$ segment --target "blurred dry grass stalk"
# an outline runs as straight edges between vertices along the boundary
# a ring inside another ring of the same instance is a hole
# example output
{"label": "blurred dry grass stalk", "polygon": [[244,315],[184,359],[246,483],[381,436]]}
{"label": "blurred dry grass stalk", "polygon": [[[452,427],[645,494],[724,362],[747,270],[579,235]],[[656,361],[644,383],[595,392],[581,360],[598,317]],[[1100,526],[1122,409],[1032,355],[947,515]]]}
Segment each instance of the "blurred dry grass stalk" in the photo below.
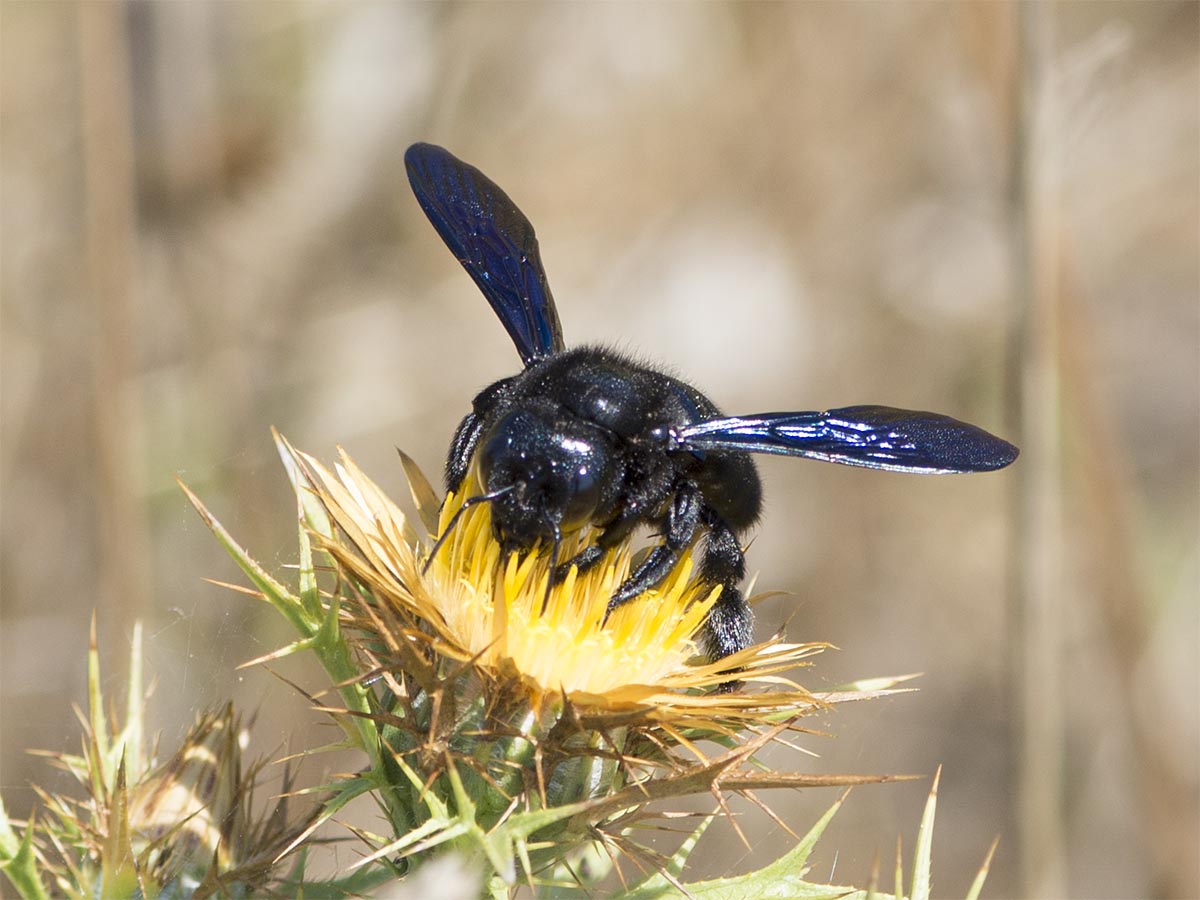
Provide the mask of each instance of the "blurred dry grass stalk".
{"label": "blurred dry grass stalk", "polygon": [[[502,335],[469,287],[450,275],[401,188],[400,150],[410,139],[436,138],[496,173],[536,220],[571,339],[623,340],[674,363],[726,407],[815,406],[870,400],[946,410],[980,422],[1023,421],[1024,498],[1006,497],[1004,481],[924,485],[768,466],[769,512],[750,562],[804,597],[762,606],[760,628],[792,623],[846,645],[846,671],[932,669],[917,718],[897,712],[886,751],[864,738],[864,767],[925,770],[934,759],[975,792],[967,809],[944,808],[946,877],[964,880],[996,828],[1006,836],[990,882],[1000,896],[1032,895],[1051,884],[1074,896],[1197,895],[1196,744],[1198,317],[1200,200],[1196,3],[1019,5],[595,5],[55,4],[7,2],[0,11],[2,247],[2,651],[5,785],[29,780],[22,748],[64,744],[59,716],[82,682],[75,656],[93,606],[112,633],[149,614],[155,667],[170,683],[215,684],[213,675],[272,641],[253,617],[196,586],[219,559],[179,505],[170,477],[179,470],[215,504],[244,511],[236,530],[253,547],[282,546],[263,425],[273,420],[306,445],[342,440],[375,471],[400,440],[421,460],[436,461],[472,389],[514,366]],[[866,807],[841,846],[841,865],[867,864],[878,841],[910,816]],[[1029,819],[1013,806],[1020,767],[1045,805]],[[1042,109],[1039,133],[1059,148],[1047,157],[1032,144],[1030,95]],[[269,702],[259,716],[264,735],[290,713]],[[1031,62],[1020,9],[1044,38]],[[1042,620],[1025,612],[1036,568]],[[1021,531],[1003,537],[1010,505]],[[783,819],[811,821],[801,804]]]}

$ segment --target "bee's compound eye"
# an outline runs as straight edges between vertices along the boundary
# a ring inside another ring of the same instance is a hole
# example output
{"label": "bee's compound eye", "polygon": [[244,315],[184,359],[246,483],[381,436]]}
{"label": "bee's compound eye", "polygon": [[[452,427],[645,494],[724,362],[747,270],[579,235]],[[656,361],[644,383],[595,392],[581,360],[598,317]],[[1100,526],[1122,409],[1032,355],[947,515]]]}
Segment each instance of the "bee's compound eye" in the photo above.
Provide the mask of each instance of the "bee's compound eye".
{"label": "bee's compound eye", "polygon": [[564,530],[572,530],[586,525],[591,519],[600,503],[601,495],[600,466],[590,445],[585,453],[577,444],[571,451],[563,468],[565,494],[563,508],[562,526]]}
{"label": "bee's compound eye", "polygon": [[486,490],[492,491],[516,484],[529,487],[545,478],[548,471],[561,453],[558,446],[560,440],[553,426],[531,411],[518,409],[510,412],[498,420],[484,438],[477,457],[481,481]]}
{"label": "bee's compound eye", "polygon": [[491,491],[503,485],[497,485],[493,483],[493,477],[504,467],[506,463],[516,451],[512,447],[511,436],[500,430],[492,433],[484,443],[476,455],[476,462],[479,481],[485,490]]}

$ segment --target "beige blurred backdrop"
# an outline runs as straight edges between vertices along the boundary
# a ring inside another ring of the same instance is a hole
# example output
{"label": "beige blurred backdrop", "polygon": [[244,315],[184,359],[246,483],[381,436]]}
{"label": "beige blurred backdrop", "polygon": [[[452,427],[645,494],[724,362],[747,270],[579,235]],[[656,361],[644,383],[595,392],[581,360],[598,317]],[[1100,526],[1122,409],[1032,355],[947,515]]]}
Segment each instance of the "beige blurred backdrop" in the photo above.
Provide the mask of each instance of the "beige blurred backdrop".
{"label": "beige blurred backdrop", "polygon": [[[403,492],[395,445],[436,474],[452,431],[477,388],[517,369],[517,355],[476,289],[439,242],[407,190],[401,153],[415,139],[442,143],[498,180],[535,223],[569,343],[604,342],[671,365],[730,412],[878,403],[950,413],[1012,438],[1025,452],[1012,470],[966,478],[917,478],[781,459],[762,461],[768,506],[748,556],[758,591],[789,591],[758,606],[758,631],[837,644],[803,678],[815,689],[862,677],[920,671],[919,692],[825,716],[814,759],[779,753],[772,762],[824,771],[929,773],[944,765],[934,857],[936,894],[962,895],[994,836],[1001,838],[986,896],[1197,897],[1198,523],[1200,356],[1199,6],[1195,3],[947,4],[656,4],[16,3],[1,6],[2,172],[2,784],[10,812],[24,816],[34,803],[30,780],[60,786],[25,748],[76,749],[89,617],[96,611],[109,689],[119,694],[133,621],[145,622],[152,718],[171,746],[200,707],[231,695],[258,717],[254,741],[264,754],[321,744],[333,736],[293,690],[264,671],[233,668],[288,639],[270,612],[202,580],[239,578],[173,484],[180,475],[263,562],[280,571],[294,556],[294,511],[268,428],[327,458],[342,443],[380,483]],[[910,849],[928,782],[855,790],[815,858],[814,877],[865,883],[877,852],[890,860],[898,833]],[[769,861],[792,839],[765,814],[739,806],[751,852],[729,830],[710,838],[696,874],[710,876]],[[784,824],[802,832],[835,797],[829,791],[770,797]],[[281,671],[311,689],[321,677],[293,664]]]}

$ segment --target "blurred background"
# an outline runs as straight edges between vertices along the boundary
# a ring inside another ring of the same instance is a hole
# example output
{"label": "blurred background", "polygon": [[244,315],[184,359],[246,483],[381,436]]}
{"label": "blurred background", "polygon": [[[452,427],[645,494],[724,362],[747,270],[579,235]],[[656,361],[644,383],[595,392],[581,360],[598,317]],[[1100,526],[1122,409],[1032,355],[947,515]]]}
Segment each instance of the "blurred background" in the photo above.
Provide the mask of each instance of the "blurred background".
{"label": "blurred background", "polygon": [[[233,668],[288,639],[271,613],[202,579],[241,580],[173,483],[178,474],[267,566],[279,570],[295,556],[293,505],[268,427],[326,459],[342,443],[380,483],[403,495],[396,445],[436,475],[451,434],[477,388],[518,368],[516,353],[472,283],[436,238],[406,187],[401,153],[412,140],[439,141],[499,181],[535,223],[569,343],[604,342],[668,364],[731,412],[878,403],[950,413],[1013,439],[1024,451],[1012,470],[967,478],[918,478],[773,458],[762,462],[768,507],[748,557],[760,591],[788,591],[758,606],[758,633],[836,643],[802,678],[814,690],[862,677],[920,671],[919,692],[830,714],[807,744],[821,759],[779,754],[774,763],[828,772],[930,772],[944,765],[934,853],[936,894],[963,895],[994,836],[1000,837],[987,897],[1197,897],[1198,537],[1200,482],[1200,7],[1196,4],[653,4],[15,3],[0,9],[2,292],[2,786],[9,812],[23,817],[35,803],[29,782],[61,786],[25,748],[77,749],[89,618],[95,609],[109,688],[118,694],[134,620],[146,622],[152,717],[171,747],[199,708],[229,696],[257,715],[261,752],[321,744],[331,735],[293,690],[264,671]],[[814,877],[865,884],[877,852],[890,860],[898,833],[910,849],[928,782],[856,789],[816,855]],[[750,853],[729,832],[710,838],[696,875],[708,877],[767,862],[792,842],[780,825],[744,806]],[[831,791],[770,796],[783,822],[802,833],[836,797]],[[283,667],[301,685],[320,686],[318,674]]]}

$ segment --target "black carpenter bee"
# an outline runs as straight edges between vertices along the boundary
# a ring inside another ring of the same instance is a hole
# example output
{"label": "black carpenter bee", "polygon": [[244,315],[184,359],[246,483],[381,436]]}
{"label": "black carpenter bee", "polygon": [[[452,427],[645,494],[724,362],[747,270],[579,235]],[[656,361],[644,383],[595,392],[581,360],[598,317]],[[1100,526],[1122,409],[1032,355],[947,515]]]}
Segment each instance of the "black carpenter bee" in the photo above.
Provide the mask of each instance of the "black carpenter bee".
{"label": "black carpenter bee", "polygon": [[[752,613],[739,587],[745,568],[741,537],[757,520],[761,507],[761,483],[750,453],[782,454],[877,469],[931,474],[990,471],[1008,466],[1018,455],[1017,447],[976,427],[939,414],[874,406],[855,406],[819,412],[776,412],[727,417],[694,386],[601,346],[565,349],[560,322],[540,256],[533,226],[507,195],[485,175],[438,146],[418,142],[407,150],[405,160],[411,187],[432,225],[484,294],[516,346],[525,368],[482,389],[454,435],[446,466],[445,487],[456,492],[474,465],[483,493],[467,502],[491,502],[494,535],[506,551],[526,551],[542,540],[549,544],[556,578],[563,579],[572,565],[586,571],[642,524],[652,525],[662,537],[611,596],[609,612],[661,582],[698,534],[704,539],[700,578],[722,590],[705,626],[705,649],[714,660],[743,649],[751,643]],[[600,528],[598,538],[570,560],[556,560],[561,536],[589,525]]]}

